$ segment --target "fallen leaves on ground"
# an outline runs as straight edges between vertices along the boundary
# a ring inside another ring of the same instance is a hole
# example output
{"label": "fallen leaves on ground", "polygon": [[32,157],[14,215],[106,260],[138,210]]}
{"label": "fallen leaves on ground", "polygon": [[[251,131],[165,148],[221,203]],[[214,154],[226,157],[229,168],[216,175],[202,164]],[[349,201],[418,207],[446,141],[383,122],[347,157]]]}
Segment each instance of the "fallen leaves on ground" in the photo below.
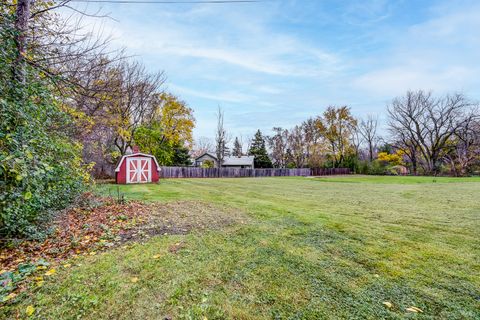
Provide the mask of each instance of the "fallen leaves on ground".
{"label": "fallen leaves on ground", "polygon": [[[182,201],[148,204],[137,201],[130,201],[126,203],[119,203],[111,198],[101,198],[87,192],[82,197],[76,207],[61,212],[52,224],[53,232],[43,241],[23,241],[13,246],[0,248],[0,303],[14,299],[16,295],[14,291],[19,292],[26,289],[25,278],[43,269],[43,275],[48,277],[56,274],[56,268],[46,266],[61,265],[61,261],[80,255],[88,255],[93,256],[102,251],[114,247],[128,248],[127,241],[144,241],[152,236],[159,235],[185,234],[193,230],[200,231],[210,229],[216,229],[236,223],[242,224],[249,219],[243,212],[216,206],[212,204],[196,201]],[[180,242],[169,247],[169,252],[175,254],[185,246]],[[43,278],[35,280],[33,284],[38,287],[42,286],[44,282]],[[65,263],[62,268],[71,268],[71,263]],[[159,259],[161,255],[155,255],[152,259]]]}
{"label": "fallen leaves on ground", "polygon": [[34,314],[35,310],[35,308],[31,305],[27,306],[27,307],[25,312],[27,316],[32,316]]}
{"label": "fallen leaves on ground", "polygon": [[99,203],[94,207],[76,207],[61,213],[53,223],[54,231],[45,241],[24,241],[13,247],[0,248],[0,268],[11,271],[24,261],[34,261],[41,258],[50,262],[61,261],[71,256],[86,253],[94,255],[96,253],[91,249],[100,250],[110,247],[121,240],[119,234],[126,230],[133,228],[136,224],[143,223],[150,210],[148,205],[138,202],[129,202],[125,204],[119,204],[110,198],[99,198],[89,193],[83,196],[82,202],[88,202]]}
{"label": "fallen leaves on ground", "polygon": [[51,276],[55,274],[56,272],[57,271],[53,268],[49,270],[45,273],[45,276]]}
{"label": "fallen leaves on ground", "polygon": [[423,310],[417,307],[412,306],[408,308],[406,308],[406,311],[416,313],[423,313]]}

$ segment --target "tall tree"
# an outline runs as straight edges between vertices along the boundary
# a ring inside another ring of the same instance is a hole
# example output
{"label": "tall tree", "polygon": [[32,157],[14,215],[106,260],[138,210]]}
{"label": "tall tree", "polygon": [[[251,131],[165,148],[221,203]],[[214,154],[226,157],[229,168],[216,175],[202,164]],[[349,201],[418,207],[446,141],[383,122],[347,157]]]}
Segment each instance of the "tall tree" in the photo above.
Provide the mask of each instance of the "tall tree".
{"label": "tall tree", "polygon": [[288,147],[290,158],[296,168],[302,168],[305,166],[307,159],[307,151],[308,147],[305,138],[305,132],[301,126],[298,125],[289,131],[288,142]]}
{"label": "tall tree", "polygon": [[243,155],[243,148],[242,144],[239,139],[238,137],[235,137],[233,149],[232,155],[238,157],[244,156]]}
{"label": "tall tree", "polygon": [[147,72],[144,66],[137,62],[128,63],[124,62],[112,71],[113,75],[112,85],[118,89],[111,93],[109,109],[112,115],[110,124],[115,130],[115,144],[122,156],[132,145],[135,133],[140,126],[144,125],[155,112],[157,105],[165,100],[160,93],[161,87],[165,80],[163,72],[153,73]]}
{"label": "tall tree", "polygon": [[192,132],[195,125],[195,120],[193,116],[193,110],[187,106],[188,105],[173,94],[163,93],[157,96],[152,106],[153,110],[151,114],[145,117],[143,124],[136,129],[134,135],[134,143],[140,147],[142,151],[155,155],[160,163],[166,165],[173,165],[178,162],[179,152],[184,152],[192,143]]}
{"label": "tall tree", "polygon": [[254,156],[254,164],[255,168],[272,168],[273,166],[267,152],[265,140],[260,130],[258,130],[255,135],[252,141],[249,151],[250,155]]}
{"label": "tall tree", "polygon": [[302,127],[304,135],[306,146],[306,158],[307,164],[311,167],[320,167],[324,159],[323,155],[324,151],[324,145],[317,123],[319,120],[315,118],[311,117],[302,123]]}
{"label": "tall tree", "polygon": [[469,117],[463,124],[463,126],[456,132],[455,136],[450,143],[453,145],[451,151],[447,153],[445,158],[450,165],[451,171],[455,176],[462,176],[472,172],[475,165],[480,165],[480,112],[475,111],[476,116]]}
{"label": "tall tree", "polygon": [[394,99],[388,109],[390,130],[394,136],[400,135],[404,137],[417,149],[422,161],[421,163],[426,174],[438,174],[440,170],[440,166],[446,154],[451,151],[452,147],[451,140],[455,135],[474,114],[468,110],[472,107],[472,103],[468,101],[464,95],[460,94],[446,95],[442,97],[434,97],[431,92],[427,92],[420,90],[415,92],[409,91],[405,96]]}
{"label": "tall tree", "polygon": [[332,160],[334,168],[340,166],[346,158],[347,154],[351,151],[351,147],[350,143],[352,134],[357,125],[357,120],[351,115],[350,108],[345,106],[341,107],[336,107],[330,106],[323,114],[323,116],[318,118],[317,126],[322,137],[326,142],[326,146],[328,149],[328,153]]}
{"label": "tall tree", "polygon": [[408,164],[411,169],[412,175],[418,175],[419,159],[420,155],[419,152],[419,148],[415,140],[411,139],[409,134],[407,130],[397,130],[393,131],[389,129],[392,134],[392,142],[391,146],[398,150],[402,151],[404,155],[409,159]]}
{"label": "tall tree", "polygon": [[27,0],[18,0],[16,7],[15,22],[15,35],[16,53],[16,57],[15,61],[13,65],[13,72],[14,78],[17,82],[21,84],[25,84],[25,58],[27,55],[26,48],[27,50],[27,40],[28,24],[30,17],[30,10],[31,4],[35,1]]}
{"label": "tall tree", "polygon": [[368,115],[366,119],[361,120],[358,127],[358,131],[363,138],[367,146],[369,158],[369,161],[372,162],[374,158],[374,152],[378,137],[377,134],[378,118],[372,115]]}
{"label": "tall tree", "polygon": [[273,129],[274,135],[267,139],[269,147],[271,151],[271,156],[273,161],[273,165],[278,168],[285,168],[287,164],[287,155],[288,145],[289,131],[280,127],[274,127]]}
{"label": "tall tree", "polygon": [[224,126],[224,113],[222,109],[218,106],[217,115],[217,127],[215,139],[216,151],[216,155],[219,169],[223,165],[224,159],[227,154],[228,150],[227,143],[228,143],[228,139],[226,130]]}
{"label": "tall tree", "polygon": [[168,141],[174,145],[182,145],[191,146],[193,143],[193,129],[195,126],[195,119],[193,115],[193,110],[188,106],[186,102],[182,100],[178,97],[170,93],[163,92],[155,97],[153,109],[153,113],[146,119],[145,123],[158,122],[162,128],[163,137],[163,141]]}

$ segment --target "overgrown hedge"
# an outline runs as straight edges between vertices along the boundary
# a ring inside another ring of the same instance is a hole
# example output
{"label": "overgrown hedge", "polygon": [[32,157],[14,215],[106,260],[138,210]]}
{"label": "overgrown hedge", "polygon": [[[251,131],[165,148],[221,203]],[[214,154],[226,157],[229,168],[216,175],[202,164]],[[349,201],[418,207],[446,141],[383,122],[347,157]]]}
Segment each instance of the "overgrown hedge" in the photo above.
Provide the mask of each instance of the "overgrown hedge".
{"label": "overgrown hedge", "polygon": [[15,56],[13,33],[3,16],[1,29],[0,68],[0,236],[4,238],[21,236],[36,237],[41,236],[42,221],[48,218],[51,211],[65,206],[81,191],[88,176],[82,165],[80,154],[81,145],[74,143],[68,133],[73,124],[72,118],[64,111],[62,106],[56,98],[48,80],[42,73],[30,67],[26,67],[27,81],[23,84],[13,80],[12,71]]}

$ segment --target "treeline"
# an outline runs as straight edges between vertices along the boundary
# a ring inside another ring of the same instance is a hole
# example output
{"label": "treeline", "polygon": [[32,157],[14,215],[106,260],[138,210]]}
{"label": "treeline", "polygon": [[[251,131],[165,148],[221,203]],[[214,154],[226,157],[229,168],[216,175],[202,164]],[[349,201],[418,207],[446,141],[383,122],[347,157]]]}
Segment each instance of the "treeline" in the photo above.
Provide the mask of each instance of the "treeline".
{"label": "treeline", "polygon": [[86,92],[72,95],[73,109],[80,114],[82,125],[76,137],[83,145],[83,158],[85,162],[92,164],[92,175],[97,178],[108,178],[113,176],[114,165],[121,155],[131,151],[134,145],[138,146],[142,152],[154,154],[161,165],[187,165],[189,160],[189,147],[192,142],[192,133],[195,123],[192,109],[182,100],[170,93],[164,91],[162,87],[165,80],[163,73],[150,74],[146,71],[144,66],[137,62],[122,61],[109,63],[95,75],[83,76],[80,80]]}
{"label": "treeline", "polygon": [[165,75],[161,72],[153,73],[147,71],[143,65],[125,56],[123,52],[111,50],[107,41],[81,29],[81,20],[63,18],[54,11],[66,3],[20,0],[0,3],[0,231],[2,239],[17,236],[39,237],[44,235],[42,229],[53,211],[65,207],[89,184],[92,172],[96,176],[110,176],[118,158],[136,144],[144,151],[155,154],[163,165],[182,164],[189,161],[188,148],[192,141],[192,132],[195,122],[192,111],[185,102],[164,90]]}
{"label": "treeline", "polygon": [[[272,135],[264,136],[259,131],[255,136],[255,145],[267,145],[269,156],[274,167],[283,168],[325,167],[330,168],[347,167],[358,173],[369,174],[407,174],[464,176],[480,173],[480,115],[478,105],[461,94],[455,94],[436,97],[431,92],[420,91],[408,92],[404,96],[396,98],[387,106],[388,118],[386,125],[388,136],[381,136],[379,130],[379,121],[377,117],[369,116],[364,119],[354,118],[349,107],[328,107],[322,115],[313,117],[290,129],[274,127]],[[238,144],[238,137],[234,145]]]}

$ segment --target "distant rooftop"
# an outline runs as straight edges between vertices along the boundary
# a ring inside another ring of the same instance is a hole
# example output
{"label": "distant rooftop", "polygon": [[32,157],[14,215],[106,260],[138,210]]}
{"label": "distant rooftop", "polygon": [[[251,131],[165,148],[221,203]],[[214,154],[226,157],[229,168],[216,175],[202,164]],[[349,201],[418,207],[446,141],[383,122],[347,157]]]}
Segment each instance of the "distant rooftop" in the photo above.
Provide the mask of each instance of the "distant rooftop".
{"label": "distant rooftop", "polygon": [[229,156],[231,157],[225,157],[223,164],[225,166],[241,166],[243,165],[248,166],[252,166],[254,163],[254,156],[243,156],[239,157],[233,156]]}

